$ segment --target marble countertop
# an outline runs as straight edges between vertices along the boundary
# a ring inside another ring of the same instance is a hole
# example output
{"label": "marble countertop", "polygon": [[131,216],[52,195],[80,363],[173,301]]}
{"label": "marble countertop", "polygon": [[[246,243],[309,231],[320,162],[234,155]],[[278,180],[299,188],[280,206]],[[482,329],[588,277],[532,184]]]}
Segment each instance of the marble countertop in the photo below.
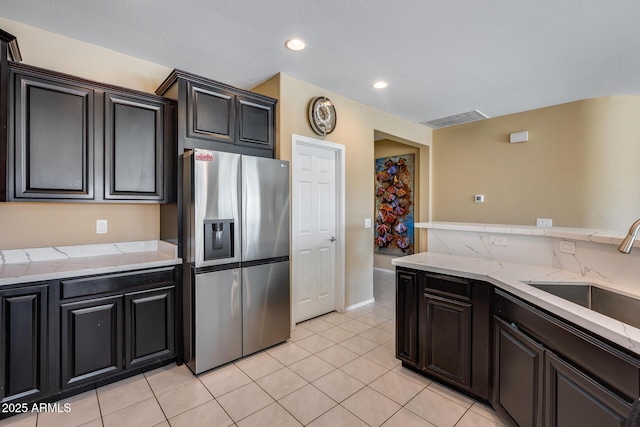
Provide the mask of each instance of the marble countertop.
{"label": "marble countertop", "polygon": [[546,267],[440,254],[431,252],[425,252],[393,259],[392,264],[396,266],[428,271],[485,281],[490,283],[563,318],[621,346],[640,356],[640,329],[636,328],[528,285],[522,282],[565,283],[592,283],[602,288],[635,298],[640,298],[637,290],[585,277],[568,271]]}
{"label": "marble countertop", "polygon": [[38,281],[59,279],[78,276],[109,273],[181,264],[182,260],[177,257],[177,249],[175,245],[164,241],[139,241],[131,242],[40,248],[7,250],[0,250],[0,286],[5,286]]}
{"label": "marble countertop", "polygon": [[[571,240],[575,240],[616,245],[620,244],[627,234],[627,230],[616,230],[581,228],[559,227],[543,227],[519,225],[470,223],[450,222],[422,222],[413,224],[415,228],[419,228],[439,230],[466,231],[490,233],[534,236],[553,237]],[[634,247],[640,247],[640,239],[635,242]]]}

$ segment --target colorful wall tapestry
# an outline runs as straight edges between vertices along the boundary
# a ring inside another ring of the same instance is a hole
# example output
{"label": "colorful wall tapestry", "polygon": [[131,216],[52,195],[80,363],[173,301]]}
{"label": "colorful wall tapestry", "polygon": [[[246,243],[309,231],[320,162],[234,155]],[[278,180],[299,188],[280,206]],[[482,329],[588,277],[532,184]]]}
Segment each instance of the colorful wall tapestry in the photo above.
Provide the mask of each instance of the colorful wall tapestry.
{"label": "colorful wall tapestry", "polygon": [[413,199],[415,154],[409,154],[400,156],[375,159],[375,174],[376,184],[375,189],[376,203],[375,252],[381,254],[395,255],[400,256],[414,253],[414,232]]}

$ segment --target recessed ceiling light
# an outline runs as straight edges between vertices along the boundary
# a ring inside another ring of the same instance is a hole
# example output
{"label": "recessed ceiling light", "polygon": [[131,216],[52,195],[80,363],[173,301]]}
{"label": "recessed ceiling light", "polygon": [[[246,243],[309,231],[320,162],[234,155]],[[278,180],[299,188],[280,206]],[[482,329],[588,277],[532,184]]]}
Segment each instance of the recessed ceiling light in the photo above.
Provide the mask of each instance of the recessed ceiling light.
{"label": "recessed ceiling light", "polygon": [[378,81],[374,83],[373,83],[372,87],[378,89],[382,89],[387,87],[388,85],[386,82],[382,81]]}
{"label": "recessed ceiling light", "polygon": [[298,51],[303,50],[306,46],[306,44],[304,40],[300,39],[290,39],[286,41],[285,46],[290,50],[294,51]]}

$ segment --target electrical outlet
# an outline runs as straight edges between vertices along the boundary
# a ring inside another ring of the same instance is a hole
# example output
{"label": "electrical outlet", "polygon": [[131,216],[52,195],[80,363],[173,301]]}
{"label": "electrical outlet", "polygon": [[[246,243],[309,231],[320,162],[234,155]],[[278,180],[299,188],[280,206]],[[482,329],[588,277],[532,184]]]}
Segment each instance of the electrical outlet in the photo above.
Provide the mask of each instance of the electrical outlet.
{"label": "electrical outlet", "polygon": [[552,227],[552,219],[542,218],[537,218],[536,222],[536,226],[541,227]]}
{"label": "electrical outlet", "polygon": [[99,234],[106,234],[108,230],[108,223],[106,219],[100,219],[96,220],[96,233]]}
{"label": "electrical outlet", "polygon": [[563,253],[576,255],[576,246],[575,242],[571,241],[560,241],[560,251]]}
{"label": "electrical outlet", "polygon": [[493,246],[507,246],[507,241],[508,243],[507,236],[505,235],[490,235],[489,238],[489,244]]}

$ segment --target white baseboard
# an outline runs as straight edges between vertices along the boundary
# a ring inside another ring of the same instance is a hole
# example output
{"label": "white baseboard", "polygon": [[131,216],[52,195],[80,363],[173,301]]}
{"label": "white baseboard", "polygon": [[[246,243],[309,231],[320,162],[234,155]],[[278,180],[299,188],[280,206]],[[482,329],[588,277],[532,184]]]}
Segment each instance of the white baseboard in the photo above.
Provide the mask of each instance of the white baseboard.
{"label": "white baseboard", "polygon": [[381,272],[395,274],[395,270],[386,269],[382,268],[374,267],[374,270],[380,271]]}
{"label": "white baseboard", "polygon": [[348,311],[353,310],[358,308],[372,303],[375,302],[375,298],[371,298],[371,299],[349,306],[345,308],[345,312]]}

